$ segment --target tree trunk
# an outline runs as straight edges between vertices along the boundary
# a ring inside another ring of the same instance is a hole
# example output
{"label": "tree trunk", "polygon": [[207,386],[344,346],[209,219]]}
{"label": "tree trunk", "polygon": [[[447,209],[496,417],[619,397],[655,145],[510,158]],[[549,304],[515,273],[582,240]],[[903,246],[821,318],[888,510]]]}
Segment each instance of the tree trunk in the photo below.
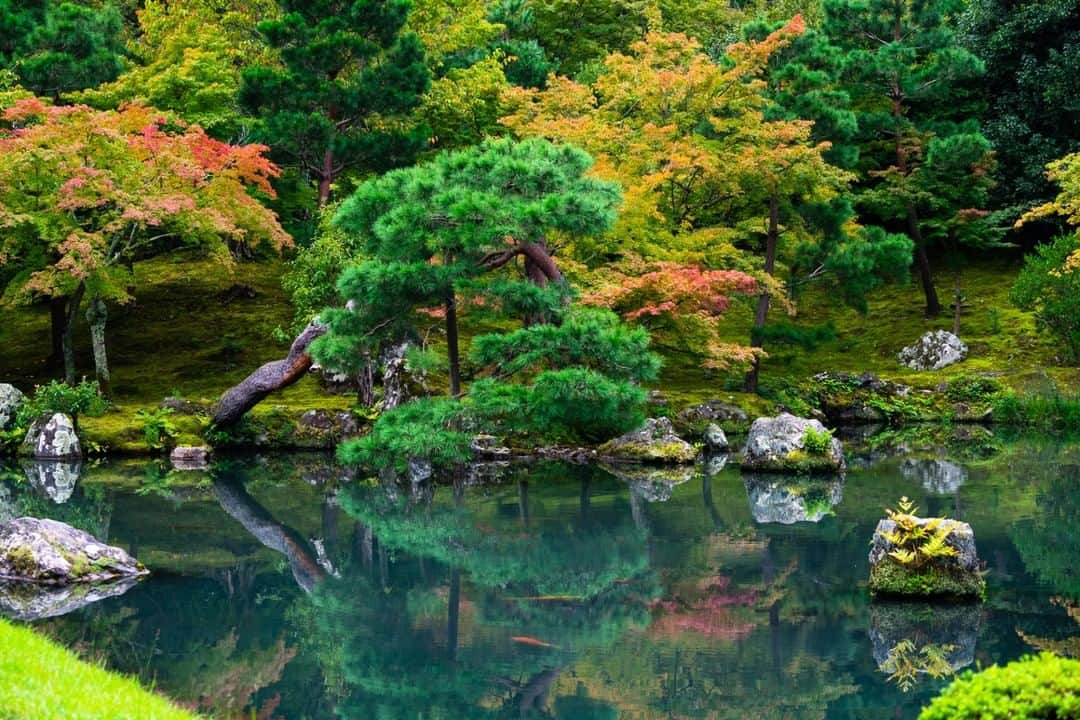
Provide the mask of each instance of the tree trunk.
{"label": "tree trunk", "polygon": [[960,329],[961,307],[962,302],[961,283],[961,271],[957,270],[955,279],[954,302],[953,334],[959,337]]}
{"label": "tree trunk", "polygon": [[85,291],[85,286],[80,284],[68,300],[68,310],[62,337],[62,348],[64,360],[65,376],[65,382],[69,385],[74,385],[76,381],[76,372],[73,339],[73,334],[78,311]]}
{"label": "tree trunk", "polygon": [[373,361],[370,352],[364,352],[364,361],[357,376],[357,401],[360,406],[365,407],[369,407],[373,405],[375,400],[374,393],[374,376]]}
{"label": "tree trunk", "polygon": [[64,351],[63,338],[67,323],[67,299],[63,297],[52,297],[49,303],[50,308],[51,340],[51,353],[46,364],[50,370],[56,370],[64,368]]}
{"label": "tree trunk", "polygon": [[[771,277],[774,273],[779,231],[779,216],[778,197],[775,193],[770,197],[769,214],[769,224],[767,232],[765,261],[764,270]],[[770,296],[768,292],[763,292],[758,299],[754,320],[754,328],[757,332],[765,325],[770,304]],[[746,392],[756,393],[758,388],[760,365],[760,358],[755,355],[750,369],[745,376],[744,388]],[[751,339],[751,346],[757,348],[762,347],[762,339],[756,331]]]}
{"label": "tree trunk", "polygon": [[225,427],[235,424],[249,410],[274,391],[287,387],[302,378],[311,366],[313,361],[307,349],[311,342],[326,332],[326,327],[316,320],[312,321],[294,341],[285,359],[264,364],[242,381],[225,392],[218,403],[213,416],[213,424],[219,428]]}
{"label": "tree trunk", "polygon": [[449,367],[450,396],[455,399],[461,396],[460,365],[457,318],[456,313],[456,300],[452,292],[445,300],[446,325]]}
{"label": "tree trunk", "polygon": [[933,281],[932,273],[918,220],[917,212],[913,206],[909,206],[908,215],[909,229],[916,245],[915,249],[916,263],[918,268],[921,286],[924,292],[926,304],[925,314],[929,317],[935,317],[941,313],[941,305]]}
{"label": "tree trunk", "polygon": [[328,149],[324,152],[323,165],[319,175],[318,192],[318,207],[322,208],[326,206],[330,198],[331,188],[333,177],[333,154],[332,150]]}
{"label": "tree trunk", "polygon": [[105,333],[107,320],[107,308],[105,302],[96,295],[89,298],[86,318],[89,325],[95,369],[95,373],[101,395],[105,397],[111,397],[111,390],[110,375],[107,358]]}
{"label": "tree trunk", "polygon": [[408,347],[408,342],[403,342],[387,350],[384,366],[383,381],[383,411],[392,409],[403,403],[406,397],[405,377],[405,358]]}

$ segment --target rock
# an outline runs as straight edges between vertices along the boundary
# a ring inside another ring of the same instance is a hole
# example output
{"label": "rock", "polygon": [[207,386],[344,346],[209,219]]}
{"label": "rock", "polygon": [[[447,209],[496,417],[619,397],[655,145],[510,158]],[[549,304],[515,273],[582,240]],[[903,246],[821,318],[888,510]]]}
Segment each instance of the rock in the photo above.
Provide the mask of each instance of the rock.
{"label": "rock", "polygon": [[38,459],[51,460],[78,459],[82,457],[82,450],[71,418],[65,414],[57,413],[46,421],[38,420],[32,423],[23,442],[21,453]]}
{"label": "rock", "polygon": [[209,407],[180,397],[168,397],[160,403],[159,408],[172,410],[175,414],[186,415],[209,414]]}
{"label": "rock", "polygon": [[743,477],[753,517],[757,523],[776,523],[788,525],[798,522],[818,522],[833,513],[833,508],[842,501],[843,482],[838,478],[830,482],[807,480],[790,481],[773,476],[745,473]]}
{"label": "rock", "polygon": [[947,671],[955,672],[973,663],[979,630],[981,610],[977,604],[934,604],[903,602],[876,602],[870,605],[868,634],[872,644],[873,657],[882,673],[893,676],[900,670],[896,681],[910,685],[922,677],[940,674],[946,668],[929,664],[941,657],[948,667]]}
{"label": "rock", "polygon": [[701,404],[688,407],[679,412],[674,419],[674,424],[678,431],[689,437],[695,438],[701,435],[711,422],[729,429],[744,428],[749,421],[748,415],[740,407],[714,399]]}
{"label": "rock", "polygon": [[[955,556],[934,559],[917,568],[907,567],[888,554],[896,548],[884,535],[896,530],[896,523],[890,519],[879,519],[873,538],[869,555],[871,593],[878,596],[932,597],[961,598],[981,597],[985,590],[985,582],[979,572],[980,564],[977,555],[974,534],[970,524],[947,518],[942,520],[941,527],[952,529],[945,543],[958,551]],[[915,518],[917,526],[925,526],[932,518]]]}
{"label": "rock", "polygon": [[148,572],[142,565],[121,549],[102,544],[90,534],[58,521],[28,517],[21,517],[0,524],[0,579],[17,580],[48,584],[64,584],[76,582],[96,582],[143,575]]}
{"label": "rock", "polygon": [[914,345],[903,348],[898,355],[899,363],[918,371],[937,370],[961,361],[965,359],[968,353],[968,347],[955,335],[942,329],[925,333]]}
{"label": "rock", "polygon": [[933,458],[929,459],[905,459],[900,466],[901,473],[906,478],[916,480],[929,492],[939,494],[954,494],[966,482],[968,475],[966,468],[953,462],[942,459]]}
{"label": "rock", "polygon": [[669,418],[663,417],[658,419],[648,418],[642,428],[610,441],[599,447],[598,451],[601,456],[621,460],[661,463],[684,463],[693,461],[697,454],[696,449],[684,440],[676,435]]}
{"label": "rock", "polygon": [[33,583],[17,582],[0,584],[0,614],[18,621],[29,622],[68,614],[101,600],[122,595],[137,584],[137,578],[124,578],[109,582],[93,584],[84,583],[61,585],[41,585]]}
{"label": "rock", "polygon": [[752,424],[744,453],[742,467],[746,470],[781,472],[842,472],[846,467],[842,444],[834,437],[830,437],[825,452],[819,454],[807,451],[804,447],[807,430],[812,430],[817,433],[829,433],[821,421],[797,417],[786,412],[774,417],[757,418]]}
{"label": "rock", "polygon": [[489,435],[478,435],[471,440],[471,448],[472,452],[475,457],[489,460],[502,460],[509,459],[512,454],[510,449],[499,444],[498,439]]}
{"label": "rock", "polygon": [[10,384],[4,383],[0,383],[0,430],[6,429],[14,423],[15,416],[25,397],[22,392]]}
{"label": "rock", "polygon": [[710,477],[717,475],[725,468],[728,461],[728,455],[724,454],[720,455],[712,455],[706,460],[703,468],[703,472]]}
{"label": "rock", "polygon": [[428,459],[422,458],[410,458],[408,461],[408,477],[411,483],[416,484],[423,483],[431,479],[434,473],[432,464]]}
{"label": "rock", "polygon": [[593,462],[597,459],[597,451],[593,448],[577,447],[555,446],[544,446],[535,449],[535,455],[542,458],[577,464],[585,464]]}
{"label": "rock", "polygon": [[725,433],[716,423],[710,423],[706,428],[703,437],[706,450],[712,453],[723,452],[729,448],[729,443]]}
{"label": "rock", "polygon": [[210,448],[205,446],[177,446],[170,452],[170,461],[174,469],[184,471],[193,471],[206,470],[209,466],[209,461],[212,453]]}
{"label": "rock", "polygon": [[54,503],[62,504],[68,501],[73,493],[81,472],[82,466],[80,462],[34,460],[23,463],[23,471],[31,486],[51,499]]}

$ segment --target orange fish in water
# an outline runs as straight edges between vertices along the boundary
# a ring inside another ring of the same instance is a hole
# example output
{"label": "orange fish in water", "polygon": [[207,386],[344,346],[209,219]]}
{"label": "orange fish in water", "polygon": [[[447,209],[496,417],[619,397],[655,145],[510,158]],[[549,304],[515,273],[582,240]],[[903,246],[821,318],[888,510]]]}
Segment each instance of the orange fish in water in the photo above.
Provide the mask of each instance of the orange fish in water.
{"label": "orange fish in water", "polygon": [[535,638],[527,636],[511,636],[511,640],[516,643],[537,647],[552,648],[557,648],[557,646]]}

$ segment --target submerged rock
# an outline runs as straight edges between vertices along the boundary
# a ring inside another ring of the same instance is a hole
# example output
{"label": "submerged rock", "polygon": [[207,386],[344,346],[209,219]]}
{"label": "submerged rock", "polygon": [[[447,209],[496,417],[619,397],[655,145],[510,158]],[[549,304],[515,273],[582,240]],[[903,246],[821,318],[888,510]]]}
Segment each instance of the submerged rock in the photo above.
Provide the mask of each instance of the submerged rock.
{"label": "submerged rock", "polygon": [[147,570],[124,550],[102,544],[90,534],[59,521],[27,517],[21,517],[0,524],[0,579],[19,580],[49,584],[64,584],[76,582],[96,582],[146,574]]}
{"label": "submerged rock", "polygon": [[48,497],[57,504],[62,504],[68,501],[73,493],[81,472],[82,466],[80,462],[34,460],[23,463],[23,471],[32,487]]}
{"label": "submerged rock", "polygon": [[887,602],[871,604],[868,634],[872,644],[873,656],[879,669],[904,687],[908,687],[922,677],[938,677],[951,674],[973,663],[979,630],[981,610],[977,604],[940,604]]}
{"label": "submerged rock", "polygon": [[806,449],[807,430],[821,435],[829,432],[820,421],[796,416],[782,412],[779,416],[758,418],[752,424],[745,449],[742,465],[745,470],[773,472],[842,472],[846,467],[842,444],[834,437],[829,437],[823,452],[812,452]]}
{"label": "submerged rock", "polygon": [[25,397],[22,392],[13,386],[7,383],[0,383],[0,430],[6,429],[14,423],[16,413],[23,402]]}
{"label": "submerged rock", "polygon": [[59,585],[44,585],[26,582],[16,582],[0,584],[0,614],[15,620],[26,622],[65,615],[104,599],[122,595],[137,584],[137,578],[123,578],[114,581],[94,584],[86,583]]}
{"label": "submerged rock", "polygon": [[963,598],[981,597],[985,591],[985,582],[979,572],[980,567],[972,527],[967,523],[951,519],[915,518],[915,525],[922,527],[935,520],[941,522],[940,527],[950,531],[944,543],[956,551],[956,555],[933,558],[919,565],[903,564],[889,554],[897,548],[886,536],[897,530],[896,522],[890,519],[879,520],[873,538],[869,555],[871,569],[869,586],[873,595],[885,596]]}
{"label": "submerged rock", "polygon": [[703,437],[704,443],[706,448],[709,452],[714,453],[726,451],[729,447],[729,442],[722,428],[714,423],[710,423],[706,428]]}
{"label": "submerged rock", "polygon": [[793,524],[797,522],[818,522],[833,513],[833,508],[842,501],[843,483],[839,478],[829,481],[819,481],[808,479],[797,480],[783,479],[770,475],[748,473],[743,476],[751,511],[755,521],[761,523]]}
{"label": "submerged rock", "polygon": [[170,461],[174,469],[184,471],[195,471],[206,470],[209,466],[209,461],[212,453],[210,448],[205,446],[177,446],[170,452]]}
{"label": "submerged rock", "polygon": [[968,353],[968,347],[955,334],[942,330],[935,330],[926,333],[913,345],[903,348],[898,355],[898,359],[901,364],[918,371],[937,370],[964,360]]}
{"label": "submerged rock", "polygon": [[599,447],[598,451],[601,456],[616,459],[643,462],[666,463],[685,463],[692,462],[698,454],[695,448],[676,434],[669,418],[663,417],[658,419],[648,418],[642,428],[610,441]]}
{"label": "submerged rock", "polygon": [[57,413],[46,421],[40,420],[33,422],[22,444],[22,454],[45,460],[55,460],[76,459],[82,457],[82,449],[76,433],[73,420],[67,414]]}
{"label": "submerged rock", "polygon": [[935,458],[927,459],[905,459],[900,466],[901,472],[905,478],[916,480],[929,492],[939,494],[955,494],[966,481],[968,476],[966,468],[951,461]]}

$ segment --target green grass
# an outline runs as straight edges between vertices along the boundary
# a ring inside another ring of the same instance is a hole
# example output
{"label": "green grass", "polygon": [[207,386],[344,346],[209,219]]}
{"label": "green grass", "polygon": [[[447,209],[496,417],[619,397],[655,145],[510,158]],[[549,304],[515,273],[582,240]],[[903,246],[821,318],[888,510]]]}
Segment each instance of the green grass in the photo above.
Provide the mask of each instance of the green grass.
{"label": "green grass", "polygon": [[27,629],[0,619],[0,718],[5,720],[193,720],[198,717],[173,705],[166,699],[143,689],[136,680],[118,675],[79,660],[76,655]]}

